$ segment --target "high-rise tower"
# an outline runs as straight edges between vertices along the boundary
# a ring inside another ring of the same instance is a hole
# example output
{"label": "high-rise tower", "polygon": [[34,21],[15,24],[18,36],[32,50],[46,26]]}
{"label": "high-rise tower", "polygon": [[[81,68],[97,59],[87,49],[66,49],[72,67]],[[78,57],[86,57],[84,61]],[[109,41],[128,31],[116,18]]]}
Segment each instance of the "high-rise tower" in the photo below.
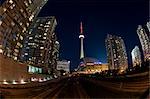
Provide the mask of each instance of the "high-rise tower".
{"label": "high-rise tower", "polygon": [[141,43],[144,56],[144,60],[147,61],[145,60],[150,60],[150,45],[149,41],[150,43],[149,38],[144,28],[140,25],[139,25],[137,29],[137,33],[139,37]]}
{"label": "high-rise tower", "polygon": [[135,47],[132,51],[131,53],[133,66],[140,65],[141,65],[141,54],[138,46],[135,46]]}
{"label": "high-rise tower", "polygon": [[83,29],[82,22],[80,24],[80,33],[79,37],[81,41],[80,50],[80,59],[83,59],[84,58],[84,54],[83,41],[84,37],[83,33]]}
{"label": "high-rise tower", "polygon": [[108,65],[110,70],[116,69],[116,70],[118,69],[122,71],[124,71],[127,67],[128,69],[128,64],[126,50],[124,42],[122,38],[117,36],[108,34],[106,39],[105,40],[107,53]]}

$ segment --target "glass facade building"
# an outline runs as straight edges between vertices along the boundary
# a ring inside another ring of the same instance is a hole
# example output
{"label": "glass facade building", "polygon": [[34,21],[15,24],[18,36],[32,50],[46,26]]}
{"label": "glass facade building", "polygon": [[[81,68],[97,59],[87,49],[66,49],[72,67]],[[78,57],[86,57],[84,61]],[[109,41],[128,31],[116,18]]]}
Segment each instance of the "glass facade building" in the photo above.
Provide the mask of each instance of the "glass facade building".
{"label": "glass facade building", "polygon": [[140,40],[140,41],[142,48],[145,62],[147,60],[150,60],[150,40],[147,33],[146,32],[144,28],[140,25],[139,25],[137,29],[137,33]]}
{"label": "glass facade building", "polygon": [[148,24],[146,24],[149,31],[150,33],[150,21],[148,22],[146,23]]}
{"label": "glass facade building", "polygon": [[14,59],[15,60],[20,60],[20,57],[23,46],[24,39],[28,30],[28,28],[34,19],[38,14],[43,6],[45,5],[48,0],[6,0],[4,1],[3,1],[0,7],[0,54],[2,54],[6,56]]}
{"label": "glass facade building", "polygon": [[40,17],[36,18],[32,25],[31,26],[27,35],[26,40],[24,46],[25,46],[23,50],[22,59],[24,61],[25,61],[30,64],[38,66],[44,66],[48,67],[49,65],[49,63],[51,63],[50,59],[53,52],[54,43],[53,43],[55,40],[55,33],[54,31],[57,24],[55,17],[51,16],[49,17]]}
{"label": "glass facade building", "polygon": [[131,53],[132,59],[132,61],[133,67],[137,65],[141,65],[141,54],[138,46],[135,46]]}
{"label": "glass facade building", "polygon": [[106,47],[107,53],[108,66],[110,70],[117,69],[122,70],[120,71],[124,71],[127,67],[128,69],[128,64],[126,50],[124,42],[122,38],[117,36],[108,34],[106,39],[105,40]]}

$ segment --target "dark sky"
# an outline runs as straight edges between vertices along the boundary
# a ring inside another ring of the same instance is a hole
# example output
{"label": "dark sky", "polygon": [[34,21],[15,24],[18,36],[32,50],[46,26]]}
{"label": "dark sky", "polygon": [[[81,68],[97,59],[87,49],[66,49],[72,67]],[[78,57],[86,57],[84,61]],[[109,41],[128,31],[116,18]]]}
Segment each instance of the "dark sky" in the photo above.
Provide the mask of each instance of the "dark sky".
{"label": "dark sky", "polygon": [[83,29],[85,37],[84,42],[85,56],[89,57],[93,57],[98,59],[102,62],[105,63],[107,62],[105,44],[105,40],[107,33],[117,35],[122,37],[125,43],[129,61],[130,64],[131,62],[131,56],[130,54],[135,45],[137,45],[141,47],[140,44],[137,33],[136,32],[137,26],[140,24],[145,26],[145,25],[148,20],[149,9],[148,11],[149,4],[148,0],[73,0],[49,0],[47,4],[45,5],[41,11],[39,16],[56,16],[57,22],[58,24],[56,30],[57,35],[60,43],[60,58],[62,59],[66,59],[71,60],[71,68],[77,67],[79,60],[80,41],[78,37],[79,33],[80,21],[84,22],[83,23]]}

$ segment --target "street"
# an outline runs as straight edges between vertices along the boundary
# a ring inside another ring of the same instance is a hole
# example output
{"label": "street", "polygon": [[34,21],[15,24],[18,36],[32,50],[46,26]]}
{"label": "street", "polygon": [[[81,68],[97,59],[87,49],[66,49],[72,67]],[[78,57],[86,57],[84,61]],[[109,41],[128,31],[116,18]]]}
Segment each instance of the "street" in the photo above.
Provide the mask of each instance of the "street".
{"label": "street", "polygon": [[23,88],[19,87],[13,88],[2,88],[4,98],[29,98],[34,99],[41,98],[46,99],[44,98],[51,99],[63,99],[72,98],[76,99],[78,98],[82,99],[84,98],[88,99],[95,98],[136,98],[147,97],[149,93],[145,93],[146,91],[149,87],[150,82],[148,80],[148,76],[144,76],[136,80],[135,77],[130,78],[126,78],[129,79],[124,81],[122,80],[116,82],[114,78],[114,80],[109,78],[109,80],[105,80],[103,79],[99,80],[92,77],[88,77],[79,75],[77,75],[75,76],[68,77],[68,76],[58,79],[56,79],[49,81],[42,85],[37,87],[36,86],[34,87]]}

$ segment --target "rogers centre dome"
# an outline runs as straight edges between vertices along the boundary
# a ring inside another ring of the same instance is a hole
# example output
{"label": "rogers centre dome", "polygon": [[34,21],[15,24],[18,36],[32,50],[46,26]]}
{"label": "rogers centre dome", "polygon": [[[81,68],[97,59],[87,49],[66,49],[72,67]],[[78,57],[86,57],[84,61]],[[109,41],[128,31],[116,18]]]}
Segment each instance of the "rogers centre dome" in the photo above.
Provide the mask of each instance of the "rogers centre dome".
{"label": "rogers centre dome", "polygon": [[95,58],[89,57],[85,57],[84,59],[83,57],[83,62],[85,63],[89,63],[100,62]]}

